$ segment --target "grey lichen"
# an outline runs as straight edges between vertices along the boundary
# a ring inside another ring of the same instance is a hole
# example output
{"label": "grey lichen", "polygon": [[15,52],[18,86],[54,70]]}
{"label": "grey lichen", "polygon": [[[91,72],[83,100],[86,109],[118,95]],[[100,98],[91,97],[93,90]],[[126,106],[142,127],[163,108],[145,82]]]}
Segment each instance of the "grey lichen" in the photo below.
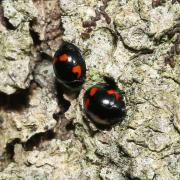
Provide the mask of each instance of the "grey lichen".
{"label": "grey lichen", "polygon": [[[30,179],[66,179],[78,179],[81,173],[81,169],[79,161],[83,152],[82,149],[80,142],[76,141],[69,140],[65,142],[63,142],[59,140],[52,140],[49,145],[45,143],[43,146],[44,150],[43,151],[39,150],[29,151],[24,151],[21,145],[16,145],[15,148],[16,155],[15,156],[15,162],[13,162],[4,170],[3,174],[1,174],[0,178],[3,179],[19,179],[23,178]],[[23,156],[23,158],[21,154],[25,155]],[[12,170],[13,168],[13,172],[11,172]]]}
{"label": "grey lichen", "polygon": [[[128,98],[127,103],[127,115],[124,122],[108,131],[103,131],[96,128],[82,112],[83,106],[82,104],[83,90],[78,99],[73,101],[70,108],[66,113],[66,117],[73,120],[76,127],[76,135],[82,140],[88,150],[86,155],[88,159],[98,166],[107,164],[111,162],[115,163],[115,170],[110,170],[110,175],[102,175],[103,170],[99,172],[104,179],[117,179],[117,173],[119,177],[131,176],[131,178],[150,179],[160,179],[164,177],[162,169],[166,169],[166,179],[179,179],[180,176],[178,168],[172,173],[167,167],[167,160],[163,158],[165,151],[172,155],[177,161],[179,155],[174,153],[174,146],[179,145],[180,136],[176,129],[178,124],[175,118],[173,126],[173,118],[177,117],[177,113],[173,107],[177,108],[179,103],[179,84],[163,75],[167,73],[172,77],[172,73],[177,78],[180,71],[179,64],[173,69],[165,66],[164,61],[164,56],[171,44],[168,39],[158,45],[155,43],[160,37],[165,36],[167,31],[172,29],[176,23],[179,4],[172,4],[167,2],[165,6],[154,9],[149,1],[139,1],[133,0],[127,2],[122,6],[116,1],[110,1],[107,10],[115,26],[109,25],[100,21],[96,21],[97,25],[90,34],[90,38],[83,41],[81,37],[82,28],[80,24],[81,15],[78,14],[68,17],[69,12],[62,19],[65,30],[64,38],[74,42],[84,50],[84,54],[88,68],[88,80],[85,85],[85,89],[98,81],[102,82],[102,75],[111,75],[118,83],[119,87],[125,84],[125,89]],[[105,145],[101,143],[102,136],[104,138],[104,133],[110,136],[110,141],[105,135]],[[93,137],[88,137],[89,127],[94,133]],[[73,13],[78,12],[81,7],[77,6]],[[85,11],[83,19],[89,16]],[[72,33],[69,29],[73,29],[78,31]],[[164,18],[170,19],[164,23]],[[72,19],[74,18],[79,19],[79,22]],[[68,5],[61,7],[67,9]],[[84,125],[84,121],[89,122]],[[169,7],[172,10],[168,11]],[[125,159],[125,162],[120,160]]]}
{"label": "grey lichen", "polygon": [[[25,142],[32,136],[36,134],[37,133],[44,132],[48,130],[52,129],[55,127],[56,123],[52,116],[52,112],[54,112],[57,107],[57,105],[56,101],[53,97],[53,95],[48,92],[48,91],[44,89],[37,88],[33,90],[32,94],[29,98],[31,99],[28,103],[28,108],[20,112],[9,112],[2,110],[0,111],[1,115],[4,120],[4,121],[1,125],[1,134],[4,138],[0,138],[0,145],[1,143],[0,151],[3,152],[3,150],[6,146],[7,143],[11,143],[14,139],[20,139],[20,141]],[[20,98],[24,98],[26,97],[22,97]]]}
{"label": "grey lichen", "polygon": [[[78,97],[70,101],[70,106],[66,112],[64,117],[60,117],[59,121],[66,117],[71,124],[66,129],[70,128],[75,134],[68,139],[63,141],[58,138],[57,124],[52,115],[58,107],[55,96],[58,91],[55,87],[53,70],[50,62],[44,60],[36,65],[33,71],[33,80],[37,85],[30,91],[28,106],[21,112],[10,112],[2,108],[0,114],[1,120],[0,127],[1,141],[1,152],[4,152],[7,144],[15,139],[19,139],[14,146],[14,162],[9,163],[0,175],[0,179],[19,179],[23,178],[30,179],[118,179],[154,179],[158,180],[165,179],[176,180],[180,179],[180,114],[179,110],[180,98],[180,69],[179,54],[173,54],[177,62],[173,68],[165,63],[165,58],[178,37],[176,32],[171,38],[168,32],[173,30],[179,20],[180,6],[178,2],[172,4],[170,0],[156,7],[152,6],[152,2],[148,0],[105,0],[101,1],[95,0],[59,0],[62,25],[64,29],[63,39],[76,44],[81,50],[87,65],[87,79]],[[83,96],[86,89],[98,82],[104,82],[103,76],[110,76],[114,78],[119,88],[123,88],[126,93],[126,100],[127,114],[123,121],[108,129],[101,129],[93,124],[83,111]],[[28,47],[33,44],[29,34],[28,22],[23,23],[28,15],[27,21],[32,19],[33,15],[24,9],[24,0],[21,8],[28,12],[18,18],[5,14],[11,24],[19,28],[15,30],[6,30],[2,39],[9,34],[13,37],[12,50],[3,44],[11,41],[2,42],[2,49],[6,50],[0,55],[6,63],[2,64],[4,74],[10,74],[4,64],[16,61],[21,56],[33,63]],[[56,136],[48,141],[42,141],[40,146],[36,145],[29,151],[25,151],[27,144],[33,136],[53,129],[57,132]],[[46,41],[45,34],[46,24],[43,13],[37,20],[40,24],[33,25],[35,32],[39,34],[40,40]],[[12,95],[18,88],[23,89],[29,87],[28,83],[21,83],[17,88],[6,79],[1,91]],[[14,5],[15,1],[6,1],[10,8],[15,6],[16,11],[21,5]],[[23,51],[16,51],[15,46],[21,46],[21,41],[30,43],[22,46]],[[16,43],[18,32],[23,33],[25,28],[27,33]],[[51,54],[48,47],[41,46],[44,53]],[[41,9],[41,3],[33,2]],[[11,89],[2,89],[10,84]],[[26,78],[31,76],[30,69]],[[21,77],[18,71],[16,76]],[[58,2],[54,1],[52,7]],[[51,24],[57,23],[57,19]],[[3,5],[5,9],[6,0]],[[39,30],[44,27],[43,32]],[[37,11],[33,8],[32,12]],[[33,56],[37,55],[33,52]],[[20,78],[15,81],[17,83]]]}
{"label": "grey lichen", "polygon": [[32,78],[31,75],[33,65],[32,61],[33,57],[31,53],[31,49],[33,42],[30,36],[29,31],[29,23],[25,23],[21,25],[20,25],[17,30],[12,30],[1,32],[0,33],[0,38],[1,44],[0,49],[1,53],[0,56],[1,60],[0,65],[1,70],[0,73],[0,80],[1,82],[0,87],[0,91],[5,93],[7,94],[11,94],[15,93],[18,89],[24,89],[28,87]]}
{"label": "grey lichen", "polygon": [[34,18],[37,17],[37,11],[34,5],[32,0],[17,0],[19,1],[13,0],[3,0],[2,4],[4,11],[4,15],[14,27],[18,27],[22,22],[28,22]]}

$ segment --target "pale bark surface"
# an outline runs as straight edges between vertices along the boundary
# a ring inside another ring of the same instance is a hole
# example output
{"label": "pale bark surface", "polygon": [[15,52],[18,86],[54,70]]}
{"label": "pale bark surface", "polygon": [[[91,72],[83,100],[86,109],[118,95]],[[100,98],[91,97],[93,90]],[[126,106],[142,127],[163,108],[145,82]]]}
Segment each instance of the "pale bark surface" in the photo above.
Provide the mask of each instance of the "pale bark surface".
{"label": "pale bark surface", "polygon": [[[0,179],[7,180],[25,179],[29,180],[36,179],[40,180],[83,179],[99,179],[122,180],[130,179],[179,180],[180,176],[180,49],[180,0],[70,0],[5,0],[0,2],[0,111]],[[85,89],[98,82],[103,82],[103,76],[110,76],[116,81],[118,86],[126,92],[126,98],[127,114],[122,123],[117,124],[108,129],[101,129],[93,124],[84,114],[82,100]],[[78,46],[81,50],[87,66],[87,80],[78,97],[74,99],[63,95],[56,83],[51,61],[54,53],[61,43],[62,39]],[[57,112],[64,112],[60,116]]]}

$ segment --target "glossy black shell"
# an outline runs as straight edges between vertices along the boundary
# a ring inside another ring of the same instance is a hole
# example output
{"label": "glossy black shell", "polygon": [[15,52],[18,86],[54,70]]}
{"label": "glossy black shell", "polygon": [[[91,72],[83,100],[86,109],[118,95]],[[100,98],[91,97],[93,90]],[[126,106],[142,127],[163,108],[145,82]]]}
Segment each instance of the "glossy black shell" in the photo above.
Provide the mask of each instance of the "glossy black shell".
{"label": "glossy black shell", "polygon": [[[73,89],[80,88],[84,82],[86,77],[86,65],[84,60],[82,56],[78,47],[77,47],[73,44],[66,42],[64,42],[60,48],[55,52],[54,58],[53,67],[57,80],[66,87],[69,88]],[[77,78],[77,74],[72,72],[72,68],[76,66],[80,66],[81,68],[81,74],[80,78]],[[68,58],[68,60],[66,61],[55,61],[57,60],[55,59],[64,54],[67,54]]]}
{"label": "glossy black shell", "polygon": [[[93,86],[86,91],[84,97],[83,102],[84,100],[84,107],[85,111],[89,118],[93,120],[95,123],[103,125],[111,125],[116,123],[123,120],[122,119],[122,118],[125,114],[125,105],[123,91],[119,90],[116,86],[116,88],[113,87],[113,88],[108,84],[98,84],[94,86]],[[116,94],[107,94],[108,90],[112,91],[113,90],[116,92],[119,97],[117,100],[117,97],[114,95]],[[95,88],[97,89],[93,96],[90,93],[93,88]],[[88,105],[87,103],[88,100]]]}

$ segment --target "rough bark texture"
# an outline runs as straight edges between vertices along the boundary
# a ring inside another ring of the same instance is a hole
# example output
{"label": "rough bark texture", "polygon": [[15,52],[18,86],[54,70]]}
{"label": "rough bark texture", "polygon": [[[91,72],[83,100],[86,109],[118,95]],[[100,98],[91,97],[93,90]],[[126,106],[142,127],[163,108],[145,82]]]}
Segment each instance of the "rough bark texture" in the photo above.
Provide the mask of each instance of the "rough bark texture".
{"label": "rough bark texture", "polygon": [[[0,179],[4,180],[27,179],[51,180],[68,179],[99,179],[122,180],[130,179],[179,180],[180,176],[180,40],[180,4],[178,0],[77,0],[5,0],[0,2],[0,118]],[[103,76],[110,76],[116,81],[118,86],[126,91],[126,98],[127,114],[122,123],[114,125],[108,129],[102,129],[94,125],[86,116],[83,110],[82,99],[85,89],[98,82],[103,82]],[[87,64],[87,80],[78,97],[73,99],[62,94],[61,90],[55,81],[51,60],[56,49],[60,46],[62,39],[76,44],[81,50]]]}

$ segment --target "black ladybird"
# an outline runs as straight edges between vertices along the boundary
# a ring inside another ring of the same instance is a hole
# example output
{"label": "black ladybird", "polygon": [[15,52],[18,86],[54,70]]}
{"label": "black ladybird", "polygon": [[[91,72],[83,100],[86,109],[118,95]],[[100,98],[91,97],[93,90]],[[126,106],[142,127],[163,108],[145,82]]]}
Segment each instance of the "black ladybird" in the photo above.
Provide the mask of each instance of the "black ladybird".
{"label": "black ladybird", "polygon": [[90,118],[91,119],[97,124],[104,125],[111,125],[116,123],[123,120],[122,119],[122,118],[125,114],[124,92],[117,87],[107,83],[99,83],[89,88],[85,93],[83,101],[84,101],[84,107],[85,111]]}
{"label": "black ladybird", "polygon": [[57,50],[54,56],[53,62],[53,66],[56,77],[59,83],[72,90],[75,90],[80,89],[84,82],[86,77],[86,67],[85,62],[81,55],[79,48],[77,47],[73,44],[66,42],[64,42],[62,46]]}

